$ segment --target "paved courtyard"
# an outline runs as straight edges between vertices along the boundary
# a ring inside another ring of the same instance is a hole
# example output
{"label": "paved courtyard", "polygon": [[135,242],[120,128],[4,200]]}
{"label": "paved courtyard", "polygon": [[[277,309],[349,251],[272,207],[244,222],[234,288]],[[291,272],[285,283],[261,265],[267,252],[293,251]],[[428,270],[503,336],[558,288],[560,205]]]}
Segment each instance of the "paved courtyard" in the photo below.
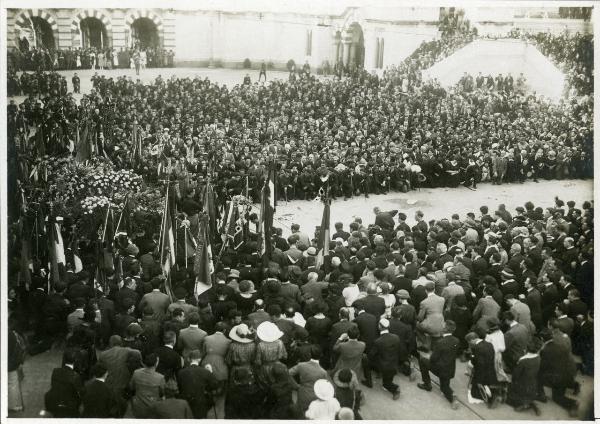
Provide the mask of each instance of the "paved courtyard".
{"label": "paved courtyard", "polygon": [[[593,182],[589,180],[574,180],[548,181],[540,180],[539,184],[529,181],[523,184],[514,184],[494,185],[490,183],[478,184],[477,190],[473,191],[462,186],[454,189],[445,188],[423,189],[406,193],[395,192],[384,195],[370,195],[368,199],[363,196],[355,197],[345,201],[341,197],[331,203],[331,228],[336,221],[344,223],[346,230],[355,217],[361,217],[365,225],[374,222],[373,208],[377,206],[384,210],[398,210],[406,213],[409,226],[414,224],[414,215],[417,210],[424,211],[425,220],[447,218],[457,212],[462,220],[469,211],[478,215],[480,206],[487,205],[492,215],[499,204],[505,204],[507,210],[514,214],[514,209],[518,206],[523,206],[526,201],[532,201],[534,205],[544,208],[553,206],[555,195],[566,202],[573,199],[579,208],[584,200],[593,200]],[[323,204],[318,201],[295,201],[278,203],[274,219],[275,225],[281,227],[285,235],[290,233],[291,224],[298,223],[302,230],[312,234],[315,227],[321,223]],[[254,205],[256,211],[260,206]]]}
{"label": "paved courtyard", "polygon": [[[72,94],[79,101],[83,94],[88,94],[92,88],[91,77],[96,73],[108,77],[116,78],[123,75],[130,77],[134,80],[139,79],[144,83],[149,83],[153,81],[160,75],[163,79],[167,79],[174,75],[179,78],[192,78],[197,77],[204,78],[206,77],[213,81],[232,87],[238,84],[242,84],[246,74],[250,75],[252,83],[258,81],[259,71],[251,69],[196,68],[149,68],[140,71],[140,76],[136,75],[135,69],[92,70],[90,69],[60,71],[58,72],[66,78],[69,92],[72,92],[73,88],[71,80],[76,71],[80,79],[81,87],[81,94]],[[289,72],[275,71],[269,71],[267,73],[267,82],[276,79],[288,79]],[[16,96],[8,98],[20,103],[24,100],[25,96]],[[261,83],[264,83],[264,78]]]}

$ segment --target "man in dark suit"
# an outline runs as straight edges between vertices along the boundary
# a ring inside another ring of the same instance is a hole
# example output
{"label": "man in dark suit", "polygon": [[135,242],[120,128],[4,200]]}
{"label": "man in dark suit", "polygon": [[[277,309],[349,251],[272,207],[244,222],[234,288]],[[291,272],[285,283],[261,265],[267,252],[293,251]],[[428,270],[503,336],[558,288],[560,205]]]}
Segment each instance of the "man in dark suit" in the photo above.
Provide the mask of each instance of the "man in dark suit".
{"label": "man in dark suit", "polygon": [[72,304],[76,298],[84,298],[87,302],[94,294],[93,289],[88,284],[89,275],[86,271],[82,271],[75,275],[76,281],[69,286],[66,293],[66,297]]}
{"label": "man in dark suit", "polygon": [[439,377],[440,383],[440,389],[448,401],[451,402],[452,409],[457,409],[458,405],[450,385],[450,380],[455,377],[456,364],[456,360],[458,352],[459,340],[452,335],[456,329],[455,321],[447,320],[445,323],[445,327],[443,335],[434,345],[430,356],[428,357],[422,353],[419,358],[419,364],[423,382],[418,384],[419,388],[426,391],[432,391],[430,372]]}
{"label": "man in dark suit", "polygon": [[506,365],[507,371],[511,372],[517,362],[527,351],[527,346],[531,338],[531,334],[528,328],[516,321],[514,314],[510,311],[503,312],[503,318],[508,328],[504,335],[505,344],[506,348],[502,356]]}
{"label": "man in dark suit", "polygon": [[377,325],[377,318],[373,315],[365,311],[363,305],[360,303],[354,305],[356,312],[356,317],[354,321],[358,327],[360,334],[360,340],[366,343],[367,352],[371,349],[375,340],[379,335]]}
{"label": "man in dark suit", "polygon": [[[474,398],[481,399],[485,399],[481,389],[482,386],[488,386],[489,390],[493,390],[489,387],[498,383],[495,367],[495,355],[494,348],[492,344],[482,339],[484,332],[481,332],[481,337],[478,333],[473,332],[466,334],[465,338],[471,349],[472,354],[471,363],[473,368],[472,372],[471,387],[471,394]],[[492,391],[492,396],[487,397],[487,401],[491,406],[497,403],[497,398]]]}
{"label": "man in dark suit", "polygon": [[571,338],[575,325],[575,321],[568,316],[569,306],[564,303],[557,303],[555,310],[556,322],[556,326],[565,334]]}
{"label": "man in dark suit", "polygon": [[[546,342],[540,352],[539,384],[540,400],[545,400],[545,396],[543,393],[543,386],[547,386],[551,388],[553,401],[569,411],[571,417],[577,416],[578,403],[575,399],[565,396],[566,388],[572,388],[576,386],[575,377],[577,370],[574,360],[571,354],[569,343],[563,341],[566,337],[556,328],[542,330],[542,338]],[[550,327],[554,326],[554,320],[551,320]]]}
{"label": "man in dark suit", "polygon": [[195,418],[187,400],[175,397],[175,393],[170,390],[166,390],[165,395],[165,399],[152,403],[150,410],[151,410],[150,415],[158,419],[190,419]]}
{"label": "man in dark suit", "polygon": [[413,280],[417,279],[419,275],[418,271],[419,269],[417,264],[413,262],[415,259],[414,253],[408,252],[404,254],[406,262],[405,267],[404,277],[412,281]]}
{"label": "man in dark suit", "polygon": [[[124,286],[116,293],[115,298],[115,304],[118,312],[126,312],[129,308],[129,304],[138,305],[139,295],[136,291],[136,280],[130,277],[126,277],[124,282]],[[126,299],[130,299],[130,301],[126,301]]]}
{"label": "man in dark suit", "polygon": [[530,280],[526,280],[525,283],[526,294],[525,297],[525,302],[529,307],[531,314],[531,319],[537,329],[542,328],[543,318],[541,302],[541,294],[534,282]]}
{"label": "man in dark suit", "polygon": [[54,418],[75,418],[79,417],[79,408],[83,391],[83,384],[80,375],[74,371],[74,365],[77,352],[72,349],[67,349],[63,354],[63,367],[53,369],[51,380],[51,387],[45,396],[45,409],[52,413]]}
{"label": "man in dark suit", "polygon": [[334,345],[342,334],[347,333],[350,328],[357,328],[357,324],[353,322],[349,321],[350,315],[350,310],[346,307],[341,307],[338,313],[339,321],[333,324],[329,333],[329,337],[331,348]]}
{"label": "man in dark suit", "polygon": [[154,353],[158,356],[159,362],[156,371],[164,375],[168,387],[174,384],[177,373],[183,366],[183,358],[174,349],[176,341],[176,334],[171,331],[166,331],[163,337],[164,345],[157,348]]}
{"label": "man in dark suit", "polygon": [[369,359],[372,366],[378,368],[382,376],[383,383],[383,387],[390,392],[391,392],[394,400],[398,399],[400,395],[400,389],[398,385],[393,382],[398,364],[398,358],[400,351],[400,340],[397,335],[388,333],[390,324],[388,320],[384,318],[379,321],[378,329],[379,327],[380,337],[374,342],[372,347],[369,351]]}
{"label": "man in dark suit", "polygon": [[212,391],[218,388],[219,384],[215,376],[209,371],[199,365],[202,358],[200,350],[192,350],[189,355],[190,365],[180,370],[177,375],[179,393],[182,398],[187,400],[192,410],[194,419],[205,419],[209,410],[213,403],[212,398]]}
{"label": "man in dark suit", "polygon": [[347,241],[351,234],[343,230],[343,224],[342,222],[338,222],[334,224],[336,231],[331,238],[334,240],[337,238],[341,238],[345,241]]}
{"label": "man in dark suit", "polygon": [[547,275],[544,275],[542,283],[538,284],[538,288],[541,289],[541,297],[542,315],[543,323],[547,323],[554,315],[555,307],[559,300],[559,296],[558,291],[556,286],[553,282],[548,279]]}
{"label": "man in dark suit", "polygon": [[586,304],[591,305],[593,302],[593,297],[594,267],[592,254],[586,251],[579,253],[580,264],[576,272],[575,283],[581,294],[582,299]]}
{"label": "man in dark suit", "polygon": [[106,385],[105,381],[108,375],[108,371],[106,367],[100,363],[96,363],[91,370],[94,378],[88,382],[85,386],[82,402],[83,409],[82,418],[119,418],[119,400],[113,391]]}
{"label": "man in dark suit", "polygon": [[382,297],[377,296],[377,284],[369,284],[367,287],[367,296],[363,298],[356,300],[355,303],[361,303],[365,311],[366,312],[378,318],[382,316],[385,312],[385,302]]}
{"label": "man in dark suit", "polygon": [[416,343],[415,334],[411,325],[402,321],[402,307],[397,306],[392,309],[392,316],[390,320],[390,325],[389,332],[398,336],[400,340],[400,347],[398,359],[398,362],[401,372],[407,376],[410,376],[410,355],[416,351]]}
{"label": "man in dark suit", "polygon": [[399,212],[396,210],[385,212],[381,211],[379,207],[375,207],[373,211],[376,216],[375,220],[375,224],[383,229],[386,229],[390,231],[394,230],[395,223],[393,217]]}
{"label": "man in dark suit", "polygon": [[567,299],[568,303],[568,316],[576,322],[579,320],[577,319],[583,320],[587,315],[588,308],[586,304],[580,299],[580,295],[579,290],[575,289],[571,289],[568,293]]}
{"label": "man in dark suit", "polygon": [[108,375],[104,383],[120,398],[123,398],[125,389],[129,383],[132,373],[141,362],[142,358],[141,353],[137,350],[122,346],[123,342],[121,337],[117,335],[112,335],[109,340],[109,348],[98,355],[98,363],[102,364],[108,371]]}

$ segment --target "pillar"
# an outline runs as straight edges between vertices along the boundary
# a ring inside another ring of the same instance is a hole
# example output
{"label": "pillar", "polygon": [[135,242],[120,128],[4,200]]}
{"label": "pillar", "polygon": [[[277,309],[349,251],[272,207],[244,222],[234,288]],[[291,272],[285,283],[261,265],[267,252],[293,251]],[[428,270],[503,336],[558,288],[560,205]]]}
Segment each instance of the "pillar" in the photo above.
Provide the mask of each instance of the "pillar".
{"label": "pillar", "polygon": [[350,40],[344,40],[343,43],[343,62],[345,66],[348,66],[350,62],[350,49],[351,45]]}

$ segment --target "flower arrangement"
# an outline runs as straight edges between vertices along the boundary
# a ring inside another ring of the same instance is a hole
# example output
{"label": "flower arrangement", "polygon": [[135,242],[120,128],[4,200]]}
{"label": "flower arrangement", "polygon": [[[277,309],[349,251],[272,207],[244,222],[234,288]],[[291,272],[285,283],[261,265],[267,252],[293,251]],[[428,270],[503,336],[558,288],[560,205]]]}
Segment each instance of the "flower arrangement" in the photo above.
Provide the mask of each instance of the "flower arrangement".
{"label": "flower arrangement", "polygon": [[232,201],[236,203],[237,203],[238,206],[252,206],[252,202],[249,199],[242,195],[236,195],[232,197]]}
{"label": "flower arrangement", "polygon": [[109,203],[109,199],[105,196],[89,196],[81,200],[80,204],[84,214],[91,214],[98,208],[105,208]]}

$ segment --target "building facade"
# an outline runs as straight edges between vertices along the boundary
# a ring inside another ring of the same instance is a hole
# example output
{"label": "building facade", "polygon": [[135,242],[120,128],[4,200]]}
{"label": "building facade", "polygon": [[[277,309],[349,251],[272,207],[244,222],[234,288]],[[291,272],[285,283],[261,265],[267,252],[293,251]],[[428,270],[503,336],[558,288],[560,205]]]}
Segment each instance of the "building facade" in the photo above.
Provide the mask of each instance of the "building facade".
{"label": "building facade", "polygon": [[292,59],[298,67],[307,62],[315,69],[340,62],[361,65],[370,70],[384,69],[388,65],[401,62],[423,42],[439,37],[439,25],[441,17],[450,12],[470,21],[481,33],[505,33],[516,26],[542,30],[561,31],[566,28],[572,31],[591,32],[591,25],[586,20],[573,17],[564,18],[554,7],[531,16],[516,9],[506,9],[504,13],[498,13],[498,8],[490,9],[478,8],[464,11],[452,8],[414,7],[347,7],[323,6],[321,10],[312,9],[282,10],[253,10],[249,5],[225,8],[207,7],[201,10],[161,9],[8,9],[7,39],[9,48],[18,48],[25,38],[30,46],[45,46],[50,48],[69,49],[92,47],[121,49],[135,45],[159,47],[174,52],[176,66],[199,66],[240,68],[249,64],[256,69],[264,60],[270,68],[284,69]]}

